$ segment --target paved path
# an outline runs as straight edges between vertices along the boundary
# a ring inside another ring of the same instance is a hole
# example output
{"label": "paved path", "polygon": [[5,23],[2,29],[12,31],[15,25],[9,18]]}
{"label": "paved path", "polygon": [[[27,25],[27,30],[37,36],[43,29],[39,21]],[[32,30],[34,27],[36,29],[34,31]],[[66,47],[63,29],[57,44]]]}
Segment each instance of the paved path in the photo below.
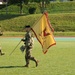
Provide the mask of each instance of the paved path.
{"label": "paved path", "polygon": [[[55,40],[58,41],[75,41],[75,37],[55,37]],[[6,41],[10,40],[11,41],[16,40],[14,41],[19,41],[23,38],[21,37],[0,37],[0,40],[5,40]],[[36,40],[36,39],[35,38],[35,40]]]}

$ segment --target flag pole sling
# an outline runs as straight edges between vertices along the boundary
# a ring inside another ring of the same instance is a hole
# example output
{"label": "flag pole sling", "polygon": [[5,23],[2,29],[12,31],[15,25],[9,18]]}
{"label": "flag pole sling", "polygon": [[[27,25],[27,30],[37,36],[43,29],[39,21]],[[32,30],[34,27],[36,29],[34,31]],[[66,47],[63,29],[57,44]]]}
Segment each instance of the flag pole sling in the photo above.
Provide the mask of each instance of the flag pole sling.
{"label": "flag pole sling", "polygon": [[12,51],[10,54],[11,55],[15,50],[21,42],[21,40],[17,45]]}

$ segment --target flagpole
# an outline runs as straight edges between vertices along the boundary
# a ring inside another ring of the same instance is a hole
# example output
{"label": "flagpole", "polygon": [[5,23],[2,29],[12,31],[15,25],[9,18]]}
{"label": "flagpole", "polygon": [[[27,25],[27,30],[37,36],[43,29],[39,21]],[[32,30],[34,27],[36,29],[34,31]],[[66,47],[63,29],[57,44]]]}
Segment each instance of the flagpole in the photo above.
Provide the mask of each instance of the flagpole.
{"label": "flagpole", "polygon": [[16,49],[21,42],[21,40],[17,45],[12,51],[9,55],[11,55]]}
{"label": "flagpole", "polygon": [[[10,55],[14,52],[21,42],[21,39],[20,41],[12,51],[9,55]],[[25,37],[21,38],[24,39],[24,38]]]}

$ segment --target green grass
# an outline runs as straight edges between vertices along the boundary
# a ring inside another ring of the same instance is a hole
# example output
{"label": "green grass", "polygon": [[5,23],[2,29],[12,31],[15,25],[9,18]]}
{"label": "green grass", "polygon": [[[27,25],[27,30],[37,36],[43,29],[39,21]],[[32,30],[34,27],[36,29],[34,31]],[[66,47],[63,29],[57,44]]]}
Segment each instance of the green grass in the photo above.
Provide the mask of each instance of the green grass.
{"label": "green grass", "polygon": [[[8,37],[6,36],[11,37],[19,37],[24,36],[25,32],[11,32],[7,31],[9,32],[3,32],[3,35],[1,36],[5,36]],[[54,36],[64,36],[71,37],[75,37],[75,32],[54,32],[54,34],[53,32]]]}
{"label": "green grass", "polygon": [[35,40],[34,48],[32,52],[32,55],[38,59],[39,61],[39,66],[37,67],[35,67],[35,63],[31,61],[30,62],[30,66],[29,68],[21,67],[25,65],[25,61],[24,58],[25,54],[20,52],[19,47],[20,49],[20,47],[23,43],[22,41],[21,43],[11,56],[8,55],[11,53],[11,52],[19,42],[21,38],[6,38],[2,37],[1,39],[0,37],[0,42],[2,47],[2,51],[6,54],[4,56],[0,56],[0,75],[11,75],[9,74],[14,75],[75,75],[75,41],[57,41],[56,39],[57,45],[52,47],[51,47],[47,53],[47,54],[44,55],[42,52],[42,49],[39,43]]}
{"label": "green grass", "polygon": [[16,36],[20,36],[18,37],[24,36],[25,32],[12,32],[14,31],[10,32],[9,31],[7,32],[3,32],[3,36],[14,36],[12,37]]}
{"label": "green grass", "polygon": [[[0,25],[2,26],[2,30],[5,31],[15,31],[20,32],[18,31],[23,31],[23,27],[26,25],[30,25],[33,26],[36,21],[40,18],[42,14],[34,14],[30,15],[26,15],[28,16],[24,15],[0,15]],[[51,23],[51,24],[55,30],[56,31],[64,31],[62,32],[66,31],[64,32],[69,31],[75,31],[75,13],[66,13],[68,14],[65,13],[61,14],[63,13],[59,14],[49,14],[49,19]]]}
{"label": "green grass", "polygon": [[75,32],[54,32],[54,36],[59,36],[63,37],[64,36],[71,37],[75,37]]}

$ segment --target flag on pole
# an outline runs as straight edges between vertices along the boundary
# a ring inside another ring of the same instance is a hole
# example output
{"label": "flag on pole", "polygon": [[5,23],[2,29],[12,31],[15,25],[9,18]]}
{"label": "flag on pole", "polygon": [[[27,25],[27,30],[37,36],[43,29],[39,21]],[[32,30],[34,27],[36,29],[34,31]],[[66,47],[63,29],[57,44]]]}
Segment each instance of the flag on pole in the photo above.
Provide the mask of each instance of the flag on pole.
{"label": "flag on pole", "polygon": [[51,25],[48,19],[48,15],[46,11],[41,17],[36,23],[36,25],[35,23],[32,29],[32,30],[34,33],[37,39],[41,45],[44,53],[45,54],[51,46],[55,45],[56,43],[54,39],[53,33],[52,33],[54,30]]}

